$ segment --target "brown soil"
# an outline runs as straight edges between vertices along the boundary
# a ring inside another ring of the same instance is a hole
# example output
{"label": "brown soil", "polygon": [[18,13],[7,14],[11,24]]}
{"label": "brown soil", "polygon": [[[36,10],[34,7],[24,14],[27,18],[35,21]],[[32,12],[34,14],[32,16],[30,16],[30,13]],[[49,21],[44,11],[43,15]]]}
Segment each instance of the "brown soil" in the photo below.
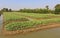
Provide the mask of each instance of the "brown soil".
{"label": "brown soil", "polygon": [[60,23],[49,23],[51,24],[47,24],[45,27],[45,25],[39,26],[41,25],[37,25],[37,27],[27,29],[23,30],[11,31],[7,31],[4,27],[2,31],[4,35],[12,35],[19,34],[23,34],[31,32],[36,31],[47,29],[51,28],[49,29],[53,28],[60,27]]}

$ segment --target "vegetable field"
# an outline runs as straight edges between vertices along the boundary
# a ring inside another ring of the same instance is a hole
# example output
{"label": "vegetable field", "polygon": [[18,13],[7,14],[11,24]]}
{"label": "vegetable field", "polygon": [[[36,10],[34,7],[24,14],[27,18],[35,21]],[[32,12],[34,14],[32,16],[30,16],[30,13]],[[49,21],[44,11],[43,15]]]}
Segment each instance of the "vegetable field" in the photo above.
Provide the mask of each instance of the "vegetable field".
{"label": "vegetable field", "polygon": [[[60,22],[60,17],[59,19],[60,15],[50,14],[41,14],[31,13],[27,13],[15,12],[4,12],[3,15],[4,16],[5,28],[6,30],[11,31],[22,30],[30,28],[37,27],[38,25],[42,26],[45,25],[45,26],[49,23],[51,23]],[[40,20],[37,19],[38,17],[39,19]],[[41,21],[41,19],[42,19],[42,20]]]}

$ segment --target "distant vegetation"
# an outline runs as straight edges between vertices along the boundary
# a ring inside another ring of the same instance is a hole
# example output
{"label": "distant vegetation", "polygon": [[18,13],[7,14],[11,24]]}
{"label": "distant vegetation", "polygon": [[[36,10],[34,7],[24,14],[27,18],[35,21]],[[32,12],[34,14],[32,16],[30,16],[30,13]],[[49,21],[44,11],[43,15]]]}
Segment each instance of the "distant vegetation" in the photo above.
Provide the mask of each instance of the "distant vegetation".
{"label": "distant vegetation", "polygon": [[46,5],[44,9],[40,8],[32,9],[26,9],[26,8],[18,10],[14,10],[6,8],[1,9],[2,12],[24,12],[31,13],[35,13],[46,14],[52,14],[50,13],[55,14],[60,14],[60,4],[57,4],[54,8],[56,9],[52,10],[48,8],[50,7],[47,5],[47,7]]}
{"label": "distant vegetation", "polygon": [[57,4],[55,7],[55,14],[60,14],[60,4]]}

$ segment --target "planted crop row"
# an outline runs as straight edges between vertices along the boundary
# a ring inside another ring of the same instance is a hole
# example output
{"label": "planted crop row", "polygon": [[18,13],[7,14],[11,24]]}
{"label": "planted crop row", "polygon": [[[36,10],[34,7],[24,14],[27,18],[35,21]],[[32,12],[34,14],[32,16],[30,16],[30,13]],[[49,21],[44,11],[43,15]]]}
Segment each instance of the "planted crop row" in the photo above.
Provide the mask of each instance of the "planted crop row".
{"label": "planted crop row", "polygon": [[15,20],[28,20],[26,17],[19,15],[12,13],[7,13],[9,12],[3,14],[4,18],[4,21]]}
{"label": "planted crop row", "polygon": [[36,27],[37,25],[44,26],[42,25],[47,25],[49,23],[60,22],[60,18],[58,19],[51,19],[38,21],[33,20],[33,21],[20,22],[14,22],[10,23],[5,26],[6,30],[12,31],[17,30],[21,30],[26,29],[32,27]]}
{"label": "planted crop row", "polygon": [[29,28],[34,27],[40,23],[37,23],[33,21],[27,21],[25,22],[14,22],[10,23],[5,26],[6,30],[10,31],[21,30]]}
{"label": "planted crop row", "polygon": [[18,13],[14,13],[22,16],[26,16],[34,18],[46,18],[55,17],[59,17],[60,15],[50,14],[40,14],[36,13],[38,14],[34,13],[22,13],[16,12]]}

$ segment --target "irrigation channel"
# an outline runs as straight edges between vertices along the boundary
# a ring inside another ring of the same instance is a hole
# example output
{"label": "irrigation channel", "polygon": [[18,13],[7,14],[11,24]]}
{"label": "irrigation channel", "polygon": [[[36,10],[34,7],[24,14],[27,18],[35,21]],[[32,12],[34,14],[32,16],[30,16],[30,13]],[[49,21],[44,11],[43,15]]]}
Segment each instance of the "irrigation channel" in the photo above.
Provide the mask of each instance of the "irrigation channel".
{"label": "irrigation channel", "polygon": [[60,38],[60,28],[56,28],[43,30],[35,32],[33,32],[25,34],[13,35],[3,35],[1,31],[2,31],[3,19],[3,15],[1,15],[0,18],[0,38]]}

